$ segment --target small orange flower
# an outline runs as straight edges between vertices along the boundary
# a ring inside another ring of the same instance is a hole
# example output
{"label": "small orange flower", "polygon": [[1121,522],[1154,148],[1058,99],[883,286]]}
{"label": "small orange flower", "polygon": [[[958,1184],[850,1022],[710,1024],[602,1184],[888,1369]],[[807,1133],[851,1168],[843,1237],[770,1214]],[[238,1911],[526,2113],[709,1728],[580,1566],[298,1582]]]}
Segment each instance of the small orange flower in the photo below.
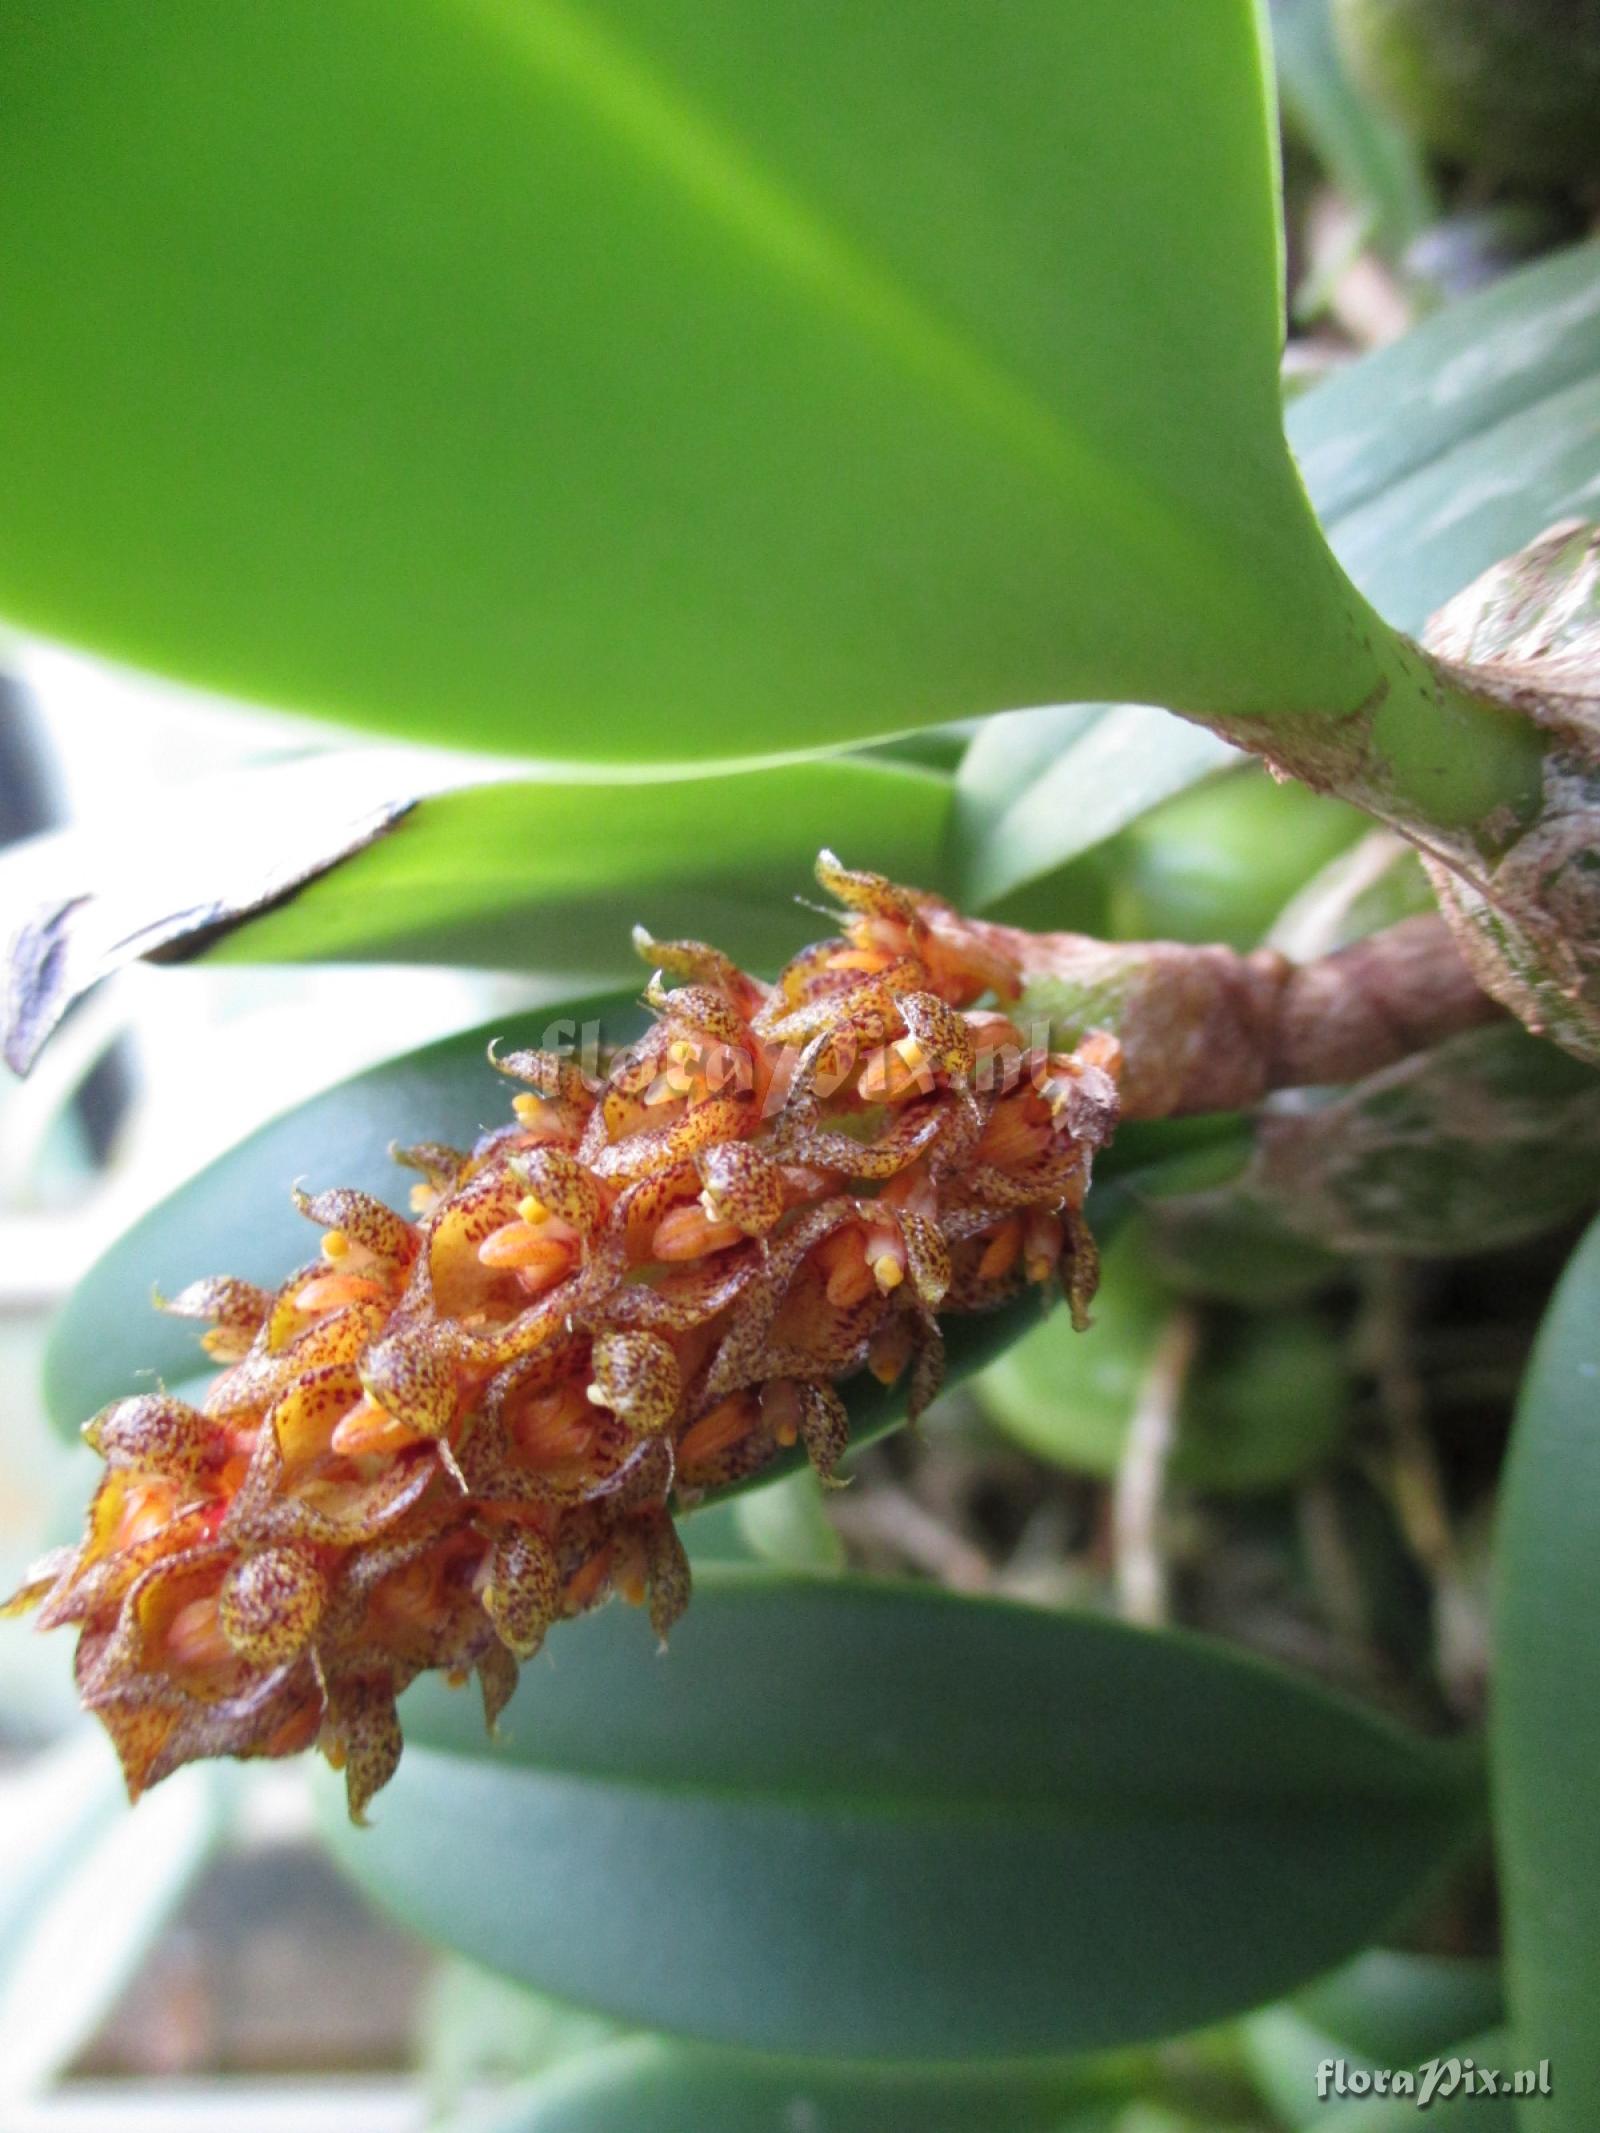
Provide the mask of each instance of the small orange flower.
{"label": "small orange flower", "polygon": [[646,1609],[663,1641],[689,1598],[689,1569],[668,1506],[751,1475],[798,1442],[828,1482],[849,1440],[840,1383],[866,1369],[923,1409],[943,1377],[942,1314],[992,1309],[1029,1283],[1061,1282],[1080,1316],[1095,1275],[1081,1210],[1093,1156],[1115,1122],[1115,1046],[1094,1038],[1072,1056],[1027,1047],[1006,1013],[1019,987],[993,931],[823,854],[817,876],[845,908],[843,936],[803,951],[769,987],[703,945],[635,938],[652,964],[653,1029],[594,1079],[554,1052],[490,1056],[519,1087],[511,1121],[466,1152],[430,1145],[396,1153],[420,1175],[406,1217],[355,1191],[295,1196],[322,1234],[321,1256],[271,1293],[223,1278],[193,1285],[164,1308],[211,1323],[201,1345],[223,1368],[201,1408],[155,1393],[115,1402],[85,1428],[106,1466],[82,1543],[41,1564],[11,1604],[79,1629],[77,1682],[116,1744],[132,1795],[198,1756],[286,1756],[315,1742],[344,1777],[357,1820],[401,1754],[395,1698],[422,1671],[478,1675],[491,1727],[550,1626],[618,1594]]}

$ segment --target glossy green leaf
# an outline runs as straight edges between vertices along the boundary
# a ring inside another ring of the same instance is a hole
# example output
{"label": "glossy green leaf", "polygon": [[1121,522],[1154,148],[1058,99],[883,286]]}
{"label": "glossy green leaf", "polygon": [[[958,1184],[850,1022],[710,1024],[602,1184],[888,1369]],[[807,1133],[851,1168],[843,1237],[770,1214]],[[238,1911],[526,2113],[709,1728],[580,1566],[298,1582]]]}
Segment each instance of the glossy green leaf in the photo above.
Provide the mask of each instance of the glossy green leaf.
{"label": "glossy green leaf", "polygon": [[1600,1517],[1600,1229],[1592,1226],[1563,1277],[1540,1334],[1519,1407],[1500,1513],[1496,1617],[1497,1689],[1492,1725],[1498,1838],[1508,1936],[1509,1995],[1521,2055],[1553,2064],[1554,2095],[1528,2104],[1523,2123],[1555,2133],[1592,2133],[1600,2112],[1600,1798],[1600,1649],[1595,1632],[1600,1589],[1594,1540]]}
{"label": "glossy green leaf", "polygon": [[1372,690],[1371,624],[1331,563],[1283,447],[1276,381],[1281,335],[1273,130],[1255,0],[1018,0],[1002,9],[955,0],[865,11],[842,0],[214,0],[28,0],[1,57],[0,246],[7,263],[0,355],[0,608],[15,622],[237,693],[396,730],[561,759],[787,751],[1022,703],[1110,696],[1256,711],[1340,709]]}
{"label": "glossy green leaf", "polygon": [[496,1749],[485,1750],[478,1712],[425,1683],[409,1697],[407,1756],[368,1833],[350,1829],[332,1788],[323,1788],[327,1832],[344,1864],[386,1905],[429,1936],[569,2001],[667,2031],[776,2051],[911,2061],[1084,2051],[1193,2026],[1283,1991],[1360,1946],[1442,1863],[1475,1817],[1475,1788],[1457,1750],[1415,1738],[1297,1678],[1198,1639],[913,1587],[710,1568],[664,1661],[634,1616],[608,1609],[565,1631],[557,1666],[528,1672]]}
{"label": "glossy green leaf", "polygon": [[[1479,574],[1566,514],[1593,515],[1594,433],[1600,421],[1600,245],[1590,245],[1524,270],[1437,315],[1390,348],[1365,357],[1296,400],[1286,419],[1290,441],[1335,553],[1365,595],[1397,627],[1417,633],[1434,611]],[[1098,841],[1232,758],[1215,736],[1143,707],[1077,708],[1009,714],[985,724],[958,774],[954,840],[959,896],[982,906],[1051,878]]]}
{"label": "glossy green leaf", "polygon": [[1251,764],[1174,796],[1133,821],[1100,855],[1109,881],[1111,930],[1115,937],[1226,943],[1242,950],[1257,947],[1286,903],[1312,875],[1371,827],[1369,820],[1345,804],[1297,784],[1279,785],[1264,769]]}
{"label": "glossy green leaf", "polygon": [[710,2051],[645,2037],[620,2043],[553,2071],[514,2094],[449,2120],[443,2133],[646,2133],[975,2133],[1115,2133],[1122,2100],[1086,2096],[1084,2080],[1062,2073],[923,2071],[797,2063]]}

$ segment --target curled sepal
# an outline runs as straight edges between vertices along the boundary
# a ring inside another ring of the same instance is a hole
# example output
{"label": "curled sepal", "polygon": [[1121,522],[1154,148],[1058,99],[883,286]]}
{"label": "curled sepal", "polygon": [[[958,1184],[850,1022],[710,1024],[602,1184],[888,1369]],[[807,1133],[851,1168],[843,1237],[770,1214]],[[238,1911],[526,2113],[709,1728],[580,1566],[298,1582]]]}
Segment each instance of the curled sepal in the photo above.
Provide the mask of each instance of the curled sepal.
{"label": "curled sepal", "polygon": [[692,1574],[689,1559],[671,1518],[663,1511],[650,1514],[643,1523],[643,1545],[649,1621],[664,1651],[670,1632],[687,1608],[691,1596]]}
{"label": "curled sepal", "polygon": [[784,1212],[785,1198],[782,1170],[768,1155],[748,1141],[727,1141],[699,1153],[695,1164],[703,1186],[702,1200],[713,1221],[731,1223],[749,1237],[763,1236],[774,1228]]}
{"label": "curled sepal", "polygon": [[867,916],[893,920],[912,928],[920,922],[917,908],[911,894],[877,873],[848,869],[832,851],[825,849],[819,854],[815,867],[815,877],[820,886],[847,910]]}
{"label": "curled sepal", "polygon": [[682,1397],[682,1384],[676,1355],[669,1343],[654,1333],[639,1331],[602,1332],[595,1340],[591,1360],[591,1400],[609,1408],[639,1435],[659,1435],[673,1426]]}
{"label": "curled sepal", "polygon": [[964,1082],[973,1072],[975,1061],[973,1034],[964,1016],[931,992],[908,992],[899,997],[899,1011],[925,1062],[941,1081]]}
{"label": "curled sepal", "polygon": [[216,1479],[231,1454],[227,1433],[219,1423],[182,1400],[163,1393],[136,1396],[113,1402],[83,1426],[82,1436],[110,1468],[137,1471],[193,1485]]}
{"label": "curled sepal", "polygon": [[518,1684],[520,1671],[518,1661],[506,1645],[497,1640],[488,1645],[475,1664],[480,1687],[486,1729],[492,1737],[498,1735],[500,1718],[510,1703]]}
{"label": "curled sepal", "polygon": [[172,1299],[153,1291],[155,1306],[168,1316],[210,1322],[210,1330],[200,1338],[203,1350],[216,1361],[229,1362],[243,1359],[266,1320],[274,1302],[271,1293],[255,1285],[232,1277],[210,1277],[189,1283]]}
{"label": "curled sepal", "polygon": [[632,945],[639,958],[656,969],[698,984],[714,986],[738,996],[750,988],[750,982],[733,962],[722,952],[702,942],[691,940],[659,941],[643,925],[635,925],[632,931]]}
{"label": "curled sepal", "polygon": [[385,1680],[346,1679],[330,1685],[320,1744],[331,1766],[344,1772],[349,1818],[358,1826],[365,1825],[367,1804],[395,1773],[401,1757],[403,1742],[393,1689]]}
{"label": "curled sepal", "polygon": [[296,1657],[311,1642],[328,1599],[328,1578],[322,1563],[311,1549],[290,1544],[274,1544],[241,1558],[224,1578],[217,1608],[223,1635],[241,1657],[258,1666],[277,1666]]}
{"label": "curled sepal", "polygon": [[953,1273],[950,1249],[936,1223],[910,1210],[903,1210],[898,1218],[912,1287],[919,1303],[930,1313],[940,1310],[950,1287]]}
{"label": "curled sepal", "polygon": [[662,983],[662,972],[658,970],[652,976],[645,989],[645,999],[666,1021],[692,1029],[698,1034],[726,1044],[739,1045],[746,1039],[746,1025],[737,1010],[722,991],[707,986],[690,984],[668,991]]}
{"label": "curled sepal", "polygon": [[834,1472],[849,1443],[849,1419],[845,1403],[830,1384],[790,1378],[770,1381],[762,1396],[762,1413],[779,1442],[800,1440],[821,1483],[830,1489],[846,1485]]}
{"label": "curled sepal", "polygon": [[569,1224],[587,1238],[598,1227],[602,1212],[601,1198],[591,1175],[566,1150],[542,1145],[516,1155],[510,1167],[525,1180],[531,1196],[539,1203],[538,1213],[526,1212],[523,1219],[538,1220],[551,1215]]}
{"label": "curled sepal", "polygon": [[447,1434],[455,1418],[460,1398],[460,1382],[452,1343],[443,1329],[427,1326],[401,1329],[369,1348],[359,1373],[364,1394],[405,1429],[422,1438],[439,1439]]}
{"label": "curled sepal", "polygon": [[409,1222],[369,1194],[349,1189],[336,1189],[309,1196],[297,1185],[291,1193],[297,1211],[324,1229],[324,1254],[336,1264],[354,1254],[367,1256],[382,1263],[399,1266],[409,1263],[416,1249],[416,1233]]}
{"label": "curled sepal", "polygon": [[523,1524],[507,1528],[497,1539],[489,1557],[488,1573],[481,1598],[501,1643],[519,1660],[531,1657],[541,1648],[548,1630],[562,1612],[561,1567],[555,1551],[544,1535]]}
{"label": "curled sepal", "polygon": [[487,1054],[489,1064],[501,1075],[519,1082],[541,1099],[587,1109],[592,1099],[591,1084],[576,1059],[555,1050],[521,1049],[501,1055],[491,1042]]}

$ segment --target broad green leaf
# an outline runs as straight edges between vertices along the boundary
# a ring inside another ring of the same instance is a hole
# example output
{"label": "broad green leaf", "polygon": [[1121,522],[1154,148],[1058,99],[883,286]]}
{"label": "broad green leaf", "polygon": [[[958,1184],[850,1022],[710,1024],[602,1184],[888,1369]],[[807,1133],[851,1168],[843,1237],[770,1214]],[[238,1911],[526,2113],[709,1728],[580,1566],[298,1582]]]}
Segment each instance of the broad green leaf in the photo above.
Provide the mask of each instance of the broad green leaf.
{"label": "broad green leaf", "polygon": [[1433,219],[1437,209],[1423,156],[1404,130],[1362,93],[1347,69],[1334,28],[1332,0],[1271,0],[1272,33],[1280,95],[1287,123],[1302,136],[1363,219],[1365,231],[1391,252],[1400,253]]}
{"label": "broad green leaf", "polygon": [[1298,784],[1280,785],[1254,764],[1178,794],[1139,817],[1098,854],[1109,883],[1111,931],[1116,937],[1224,943],[1244,950],[1257,946],[1290,898],[1317,871],[1371,827],[1369,820],[1349,806]]}
{"label": "broad green leaf", "polygon": [[[1287,417],[1288,436],[1334,551],[1363,592],[1396,627],[1417,633],[1434,611],[1483,571],[1566,514],[1593,514],[1594,430],[1600,422],[1600,245],[1588,245],[1517,273],[1432,318],[1389,349],[1364,357],[1296,400]],[[986,723],[965,757],[957,782],[954,846],[960,897],[984,905],[1051,878],[1097,842],[1232,758],[1216,737],[1144,707],[1078,708],[1012,713]]]}
{"label": "broad green leaf", "polygon": [[1600,2115],[1600,1857],[1600,1650],[1594,1633],[1600,1588],[1594,1547],[1600,1495],[1600,1224],[1591,1227],[1557,1288],[1523,1389],[1501,1504],[1495,1635],[1498,1683],[1492,1722],[1497,1832],[1507,1926],[1509,1995],[1520,2055],[1552,2062],[1555,2095],[1529,2103],[1522,2122],[1550,2133],[1590,2133]]}
{"label": "broad green leaf", "polygon": [[1466,1751],[1423,1740],[1290,1674],[1188,1635],[1144,1633],[1104,1620],[853,1579],[796,1577],[710,1567],[665,1660],[626,1610],[603,1610],[565,1632],[556,1666],[530,1670],[493,1749],[466,1700],[424,1683],[408,1697],[408,1752],[368,1831],[351,1830],[332,1788],[321,1788],[327,1834],[343,1864],[386,1906],[430,1937],[574,2004],[665,2031],[772,2051],[906,2061],[1089,2051],[1197,2025],[1280,1994],[1362,1946],[1441,1866],[1477,1819]]}
{"label": "broad green leaf", "polygon": [[300,758],[177,790],[167,813],[71,831],[0,864],[0,886],[34,910],[12,944],[5,1007],[7,1057],[24,1071],[73,1001],[116,967],[141,956],[168,962],[199,955],[251,962],[358,960],[466,964],[596,982],[639,972],[627,929],[638,918],[659,938],[709,937],[750,967],[777,967],[797,943],[795,896],[811,886],[817,850],[832,845],[858,864],[937,890],[951,790],[947,777],[910,765],[846,757],[686,778],[561,778],[461,784],[460,760],[419,751],[369,749]]}
{"label": "broad green leaf", "polygon": [[800,749],[1023,703],[1109,696],[1257,713],[1343,710],[1375,686],[1371,623],[1329,559],[1282,443],[1276,379],[1281,330],[1272,107],[1255,0],[1022,0],[865,10],[844,0],[175,0],[28,0],[1,57],[0,246],[7,263],[0,359],[0,607],[14,622],[241,695],[415,734],[554,758],[666,758]]}
{"label": "broad green leaf", "polygon": [[645,2037],[616,2044],[548,2073],[518,2092],[449,2120],[444,2133],[600,2133],[625,2127],[628,2133],[975,2133],[1116,2133],[1121,2100],[1085,2096],[1086,2082],[1067,2073],[967,2072],[945,2068],[901,2072],[877,2067],[791,2062],[711,2051]]}

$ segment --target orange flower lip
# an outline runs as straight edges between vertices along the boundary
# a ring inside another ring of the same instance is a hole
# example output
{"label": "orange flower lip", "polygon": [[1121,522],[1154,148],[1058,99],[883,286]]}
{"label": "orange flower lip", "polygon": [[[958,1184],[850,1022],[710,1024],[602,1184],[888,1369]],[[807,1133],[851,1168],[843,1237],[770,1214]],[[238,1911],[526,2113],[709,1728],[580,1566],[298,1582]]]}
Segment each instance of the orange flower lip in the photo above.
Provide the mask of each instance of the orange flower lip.
{"label": "orange flower lip", "polygon": [[911,1414],[935,1396],[943,1369],[942,1313],[991,1308],[1028,1282],[1059,1278],[1079,1310],[1093,1274],[1077,1211],[1114,1113],[1115,1052],[1090,1040],[1070,1058],[1027,1051],[1004,1011],[1018,984],[989,934],[915,893],[822,855],[817,877],[844,907],[843,936],[801,953],[769,987],[701,943],[643,940],[655,1029],[596,1075],[556,1051],[490,1053],[493,1067],[516,1084],[511,1120],[465,1152],[435,1144],[397,1152],[420,1177],[406,1215],[361,1192],[294,1193],[322,1234],[321,1256],[272,1293],[228,1279],[195,1283],[166,1308],[209,1323],[206,1350],[227,1366],[200,1409],[158,1394],[115,1403],[86,1432],[107,1465],[82,1546],[42,1567],[15,1604],[42,1603],[42,1621],[78,1623],[83,1696],[111,1731],[133,1794],[195,1757],[288,1755],[315,1741],[345,1778],[356,1818],[400,1759],[396,1696],[422,1671],[478,1675],[490,1724],[553,1624],[619,1593],[665,1638],[690,1593],[670,1502],[754,1475],[796,1443],[828,1482],[849,1441],[840,1383],[865,1368],[883,1384],[905,1379]]}

